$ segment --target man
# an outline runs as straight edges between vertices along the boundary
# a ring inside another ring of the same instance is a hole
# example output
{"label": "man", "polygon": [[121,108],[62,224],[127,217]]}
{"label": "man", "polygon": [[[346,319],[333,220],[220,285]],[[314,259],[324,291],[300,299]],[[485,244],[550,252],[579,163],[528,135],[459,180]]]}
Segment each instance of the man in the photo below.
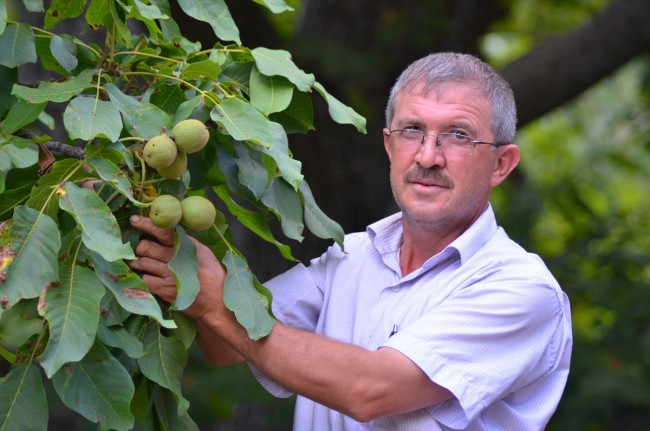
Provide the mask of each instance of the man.
{"label": "man", "polygon": [[[298,393],[294,430],[542,430],[559,402],[568,374],[572,340],[568,299],[539,258],[517,246],[497,225],[488,199],[492,187],[499,185],[518,164],[520,153],[514,142],[516,118],[514,100],[508,84],[486,64],[469,55],[440,52],[417,61],[404,71],[391,91],[386,111],[384,145],[390,161],[391,188],[401,212],[370,225],[365,232],[346,235],[344,253],[335,245],[308,266],[299,265],[265,284],[274,292],[273,311],[278,320],[268,337],[252,342],[222,302],[224,270],[208,249],[198,244],[200,293],[187,313],[196,319],[201,336],[200,344],[207,357],[217,364],[246,360],[261,383],[276,396]],[[141,240],[132,267],[150,274],[143,277],[154,293],[172,302],[176,285],[166,265],[173,253],[171,232],[154,228],[147,219],[134,218],[133,226],[158,237],[161,244]]]}

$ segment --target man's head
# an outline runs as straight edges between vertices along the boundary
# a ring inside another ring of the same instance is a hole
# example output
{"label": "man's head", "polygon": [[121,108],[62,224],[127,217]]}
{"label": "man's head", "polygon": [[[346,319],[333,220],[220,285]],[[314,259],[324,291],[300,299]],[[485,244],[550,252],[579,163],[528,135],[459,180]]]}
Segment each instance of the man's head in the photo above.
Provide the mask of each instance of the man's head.
{"label": "man's head", "polygon": [[519,148],[512,143],[515,135],[516,112],[511,89],[505,81],[486,64],[469,55],[444,53],[431,55],[415,62],[405,70],[392,89],[386,113],[387,126],[384,130],[384,144],[391,163],[391,185],[395,199],[403,212],[405,222],[411,226],[426,226],[427,230],[438,229],[452,239],[462,233],[487,207],[491,188],[501,183],[516,166],[519,160]]}
{"label": "man's head", "polygon": [[484,95],[491,107],[490,127],[494,136],[494,141],[498,143],[513,143],[516,131],[516,108],[513,93],[508,83],[490,66],[472,55],[446,52],[431,54],[414,62],[404,70],[392,88],[389,97],[385,113],[387,128],[391,128],[397,96],[404,91],[411,91],[417,84],[424,92],[435,91],[440,88],[443,84],[451,82],[461,82],[470,83],[477,86],[478,91]]}

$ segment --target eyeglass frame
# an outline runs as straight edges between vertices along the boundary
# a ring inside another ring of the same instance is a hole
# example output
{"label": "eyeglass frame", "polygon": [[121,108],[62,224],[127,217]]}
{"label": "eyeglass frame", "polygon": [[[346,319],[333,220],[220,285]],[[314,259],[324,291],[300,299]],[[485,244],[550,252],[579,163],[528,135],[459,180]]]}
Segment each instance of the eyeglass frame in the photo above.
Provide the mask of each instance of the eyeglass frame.
{"label": "eyeglass frame", "polygon": [[476,144],[492,145],[495,149],[501,146],[507,145],[511,143],[505,142],[498,143],[496,142],[488,142],[476,140],[469,136],[463,133],[449,132],[445,132],[437,134],[425,134],[424,131],[416,129],[394,129],[386,132],[385,131],[385,135],[390,138],[391,134],[395,132],[402,132],[419,133],[422,135],[420,141],[420,146],[424,145],[426,137],[432,136],[436,138],[435,141],[437,149],[443,147],[440,143],[439,137],[442,135],[460,135],[470,140],[474,145],[472,148],[472,153]]}

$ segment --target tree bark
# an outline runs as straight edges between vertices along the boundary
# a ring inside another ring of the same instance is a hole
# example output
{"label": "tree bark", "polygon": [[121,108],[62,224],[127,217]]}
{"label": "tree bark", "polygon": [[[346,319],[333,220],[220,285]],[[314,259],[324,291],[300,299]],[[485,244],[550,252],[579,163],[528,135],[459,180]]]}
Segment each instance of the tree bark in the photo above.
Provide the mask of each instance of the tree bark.
{"label": "tree bark", "polygon": [[569,32],[549,38],[532,50],[503,69],[503,75],[511,84],[516,97],[518,108],[519,126],[523,125],[545,114],[572,99],[634,57],[650,50],[650,26],[647,21],[650,16],[650,0],[615,0],[586,24]]}

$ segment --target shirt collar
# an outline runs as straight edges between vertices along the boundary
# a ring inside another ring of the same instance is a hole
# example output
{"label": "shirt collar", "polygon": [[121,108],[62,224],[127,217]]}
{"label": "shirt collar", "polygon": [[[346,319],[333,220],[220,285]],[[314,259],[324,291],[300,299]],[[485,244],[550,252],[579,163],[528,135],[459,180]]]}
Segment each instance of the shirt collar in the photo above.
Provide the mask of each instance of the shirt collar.
{"label": "shirt collar", "polygon": [[[459,254],[461,263],[465,262],[475,254],[480,248],[484,246],[497,230],[496,220],[492,206],[489,203],[487,208],[472,225],[446,247],[440,254],[446,254],[454,250]],[[398,252],[402,242],[402,213],[398,212],[374,223],[369,225],[366,230],[369,237],[374,246],[379,253],[384,256]],[[428,260],[434,259],[434,256]]]}

